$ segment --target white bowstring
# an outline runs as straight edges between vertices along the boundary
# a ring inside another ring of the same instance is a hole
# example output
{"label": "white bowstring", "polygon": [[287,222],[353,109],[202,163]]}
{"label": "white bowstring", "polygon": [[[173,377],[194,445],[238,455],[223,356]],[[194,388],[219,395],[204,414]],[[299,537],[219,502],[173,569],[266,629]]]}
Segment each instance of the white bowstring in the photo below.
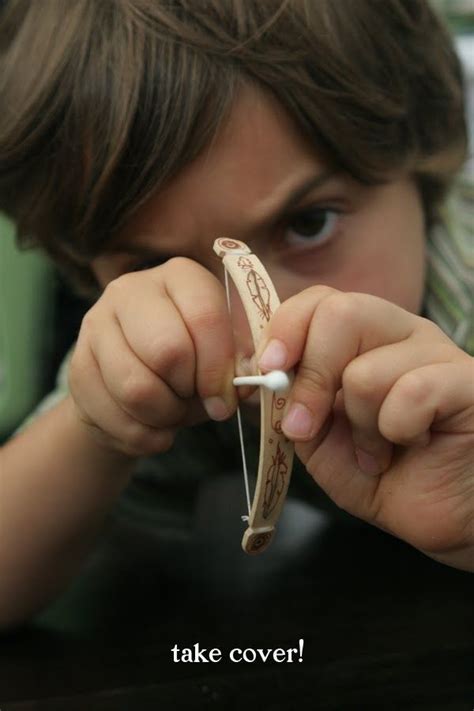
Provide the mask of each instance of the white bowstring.
{"label": "white bowstring", "polygon": [[[250,495],[249,482],[245,450],[242,425],[240,407],[239,405],[237,408],[237,418],[241,451],[245,488],[248,511],[248,516],[244,515],[241,517],[243,521],[248,521],[250,516],[251,510]],[[225,285],[228,309],[231,315],[230,289],[229,288],[228,272],[224,264]]]}

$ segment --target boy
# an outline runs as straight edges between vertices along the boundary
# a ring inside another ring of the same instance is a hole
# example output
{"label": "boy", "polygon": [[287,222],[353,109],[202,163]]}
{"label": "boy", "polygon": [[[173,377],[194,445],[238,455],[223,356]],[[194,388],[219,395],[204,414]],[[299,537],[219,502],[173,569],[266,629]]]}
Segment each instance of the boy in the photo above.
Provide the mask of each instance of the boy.
{"label": "boy", "polygon": [[[180,431],[207,420],[226,421],[236,410],[235,372],[247,369],[252,347],[242,309],[233,312],[234,339],[212,241],[222,235],[245,241],[264,262],[284,303],[273,318],[257,355],[262,369],[298,367],[283,426],[306,470],[339,507],[399,536],[437,560],[465,569],[473,568],[473,359],[424,315],[426,238],[436,223],[440,201],[466,153],[460,71],[445,31],[424,1],[348,2],[182,0],[172,4],[148,0],[48,2],[9,1],[2,22],[1,206],[16,219],[20,235],[40,243],[83,288],[98,296],[82,325],[69,370],[70,393],[3,448],[1,455],[3,528],[0,543],[0,625],[22,620],[50,600],[74,573],[115,500],[129,482],[137,460],[149,455],[165,456]],[[252,395],[242,404],[251,421],[256,412]]]}

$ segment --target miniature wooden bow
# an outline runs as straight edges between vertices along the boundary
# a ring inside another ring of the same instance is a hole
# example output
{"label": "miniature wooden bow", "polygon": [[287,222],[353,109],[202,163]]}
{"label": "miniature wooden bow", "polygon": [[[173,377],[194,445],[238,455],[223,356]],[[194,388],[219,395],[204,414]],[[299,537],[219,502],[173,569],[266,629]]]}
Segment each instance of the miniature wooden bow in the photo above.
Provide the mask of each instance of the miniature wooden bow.
{"label": "miniature wooden bow", "polygon": [[[253,501],[248,518],[248,528],[245,532],[242,541],[242,546],[245,552],[252,554],[260,553],[268,547],[275,531],[275,526],[283,507],[291,475],[294,452],[294,444],[286,438],[281,429],[281,421],[289,390],[278,393],[260,387],[261,416],[260,451],[257,479]],[[264,327],[280,303],[274,287],[263,265],[246,244],[236,240],[225,238],[218,238],[214,243],[214,250],[218,256],[222,258],[225,270],[230,274],[242,301],[250,326],[254,347],[257,349]]]}

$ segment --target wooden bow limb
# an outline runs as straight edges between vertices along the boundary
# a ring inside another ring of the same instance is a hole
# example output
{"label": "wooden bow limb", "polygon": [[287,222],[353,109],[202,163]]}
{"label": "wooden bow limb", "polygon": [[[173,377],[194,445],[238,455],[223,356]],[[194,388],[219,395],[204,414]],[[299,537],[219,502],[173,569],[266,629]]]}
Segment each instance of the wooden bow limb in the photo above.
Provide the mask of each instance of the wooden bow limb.
{"label": "wooden bow limb", "polygon": [[[289,371],[290,387],[282,392],[273,392],[264,387],[260,388],[261,417],[259,462],[256,487],[248,521],[248,528],[245,532],[242,541],[242,546],[245,552],[252,554],[263,552],[270,543],[285,500],[291,475],[294,453],[294,444],[286,438],[281,429],[281,420],[291,385],[293,373]],[[244,242],[226,238],[219,238],[214,243],[214,251],[222,259],[224,266],[234,283],[241,299],[250,325],[254,347],[257,349],[265,326],[280,303],[275,289],[263,265]]]}

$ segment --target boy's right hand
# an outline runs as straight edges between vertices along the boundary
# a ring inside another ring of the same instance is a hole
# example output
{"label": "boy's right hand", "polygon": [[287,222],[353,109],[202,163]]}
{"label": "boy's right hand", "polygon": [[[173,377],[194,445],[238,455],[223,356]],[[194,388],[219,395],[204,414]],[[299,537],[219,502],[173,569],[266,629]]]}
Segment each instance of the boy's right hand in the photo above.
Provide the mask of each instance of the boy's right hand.
{"label": "boy's right hand", "polygon": [[[163,265],[144,271],[125,274],[109,283],[101,297],[84,317],[69,371],[70,390],[79,419],[108,448],[135,457],[164,451],[170,448],[179,427],[203,421],[210,415],[215,419],[228,419],[236,409],[237,401],[232,381],[235,369],[233,337],[224,288],[215,276],[194,261],[184,258],[173,258]],[[205,400],[208,414],[202,405]]]}

